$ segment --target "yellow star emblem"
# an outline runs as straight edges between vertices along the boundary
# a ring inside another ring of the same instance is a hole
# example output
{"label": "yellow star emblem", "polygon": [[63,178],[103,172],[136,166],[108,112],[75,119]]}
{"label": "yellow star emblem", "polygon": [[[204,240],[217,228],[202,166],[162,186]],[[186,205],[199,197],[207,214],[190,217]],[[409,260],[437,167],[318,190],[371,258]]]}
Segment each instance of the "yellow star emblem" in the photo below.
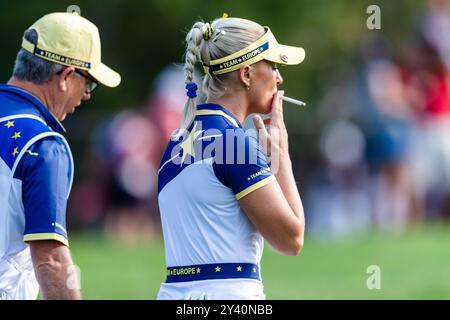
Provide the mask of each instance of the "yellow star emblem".
{"label": "yellow star emblem", "polygon": [[4,125],[8,128],[9,128],[13,126],[14,126],[14,121],[6,121],[8,122]]}
{"label": "yellow star emblem", "polygon": [[192,130],[186,138],[180,145],[183,151],[183,154],[181,160],[181,164],[183,164],[187,155],[189,155],[188,154],[195,158],[195,149],[194,145],[196,141],[197,141],[214,138],[219,137],[222,135],[220,134],[204,136],[199,138],[199,136],[206,130],[200,130],[196,131],[197,123],[196,121]]}
{"label": "yellow star emblem", "polygon": [[16,139],[21,138],[21,132],[15,132],[13,136],[11,137],[16,140]]}
{"label": "yellow star emblem", "polygon": [[221,269],[218,265],[215,269],[215,272],[220,272],[221,270]]}
{"label": "yellow star emblem", "polygon": [[13,156],[15,157],[19,152],[17,147],[15,147],[12,153]]}
{"label": "yellow star emblem", "polygon": [[256,269],[257,268],[253,267],[253,272],[256,273]]}
{"label": "yellow star emblem", "polygon": [[242,270],[242,267],[240,266],[239,266],[235,269],[239,272],[243,271]]}
{"label": "yellow star emblem", "polygon": [[196,273],[200,273],[201,272],[200,268],[197,268],[196,271]]}
{"label": "yellow star emblem", "polygon": [[196,131],[197,123],[196,121],[192,130],[186,138],[180,145],[183,151],[181,162],[183,164],[187,155],[189,155],[188,154],[195,158],[195,150],[194,145],[196,138],[205,130],[202,130]]}

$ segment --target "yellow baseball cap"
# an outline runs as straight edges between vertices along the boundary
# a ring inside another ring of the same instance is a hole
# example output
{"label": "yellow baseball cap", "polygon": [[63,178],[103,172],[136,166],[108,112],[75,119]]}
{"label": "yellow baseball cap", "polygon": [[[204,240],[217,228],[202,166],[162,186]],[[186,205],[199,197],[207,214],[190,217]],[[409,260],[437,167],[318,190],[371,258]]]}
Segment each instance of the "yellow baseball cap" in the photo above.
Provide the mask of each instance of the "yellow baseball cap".
{"label": "yellow baseball cap", "polygon": [[266,31],[264,35],[256,41],[243,49],[237,52],[222,58],[210,61],[209,65],[204,65],[204,72],[210,75],[215,75],[227,73],[238,69],[245,64],[252,64],[264,59],[276,63],[284,65],[293,65],[301,63],[305,57],[305,50],[300,47],[289,46],[279,44],[269,27],[264,27]]}
{"label": "yellow baseball cap", "polygon": [[56,63],[84,70],[101,84],[110,87],[115,87],[119,85],[121,81],[120,75],[101,62],[101,46],[98,28],[91,22],[75,13],[52,13],[44,16],[34,23],[29,29],[35,29],[38,35],[37,44],[35,45],[23,38],[22,44],[22,48],[39,57]]}

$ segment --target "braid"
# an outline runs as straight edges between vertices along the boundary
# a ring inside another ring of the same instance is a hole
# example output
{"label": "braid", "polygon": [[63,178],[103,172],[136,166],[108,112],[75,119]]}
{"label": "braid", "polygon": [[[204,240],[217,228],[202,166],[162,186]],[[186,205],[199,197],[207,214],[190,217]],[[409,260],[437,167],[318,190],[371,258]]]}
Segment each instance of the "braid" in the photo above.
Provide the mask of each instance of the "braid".
{"label": "braid", "polygon": [[[203,29],[206,29],[205,24],[201,22],[197,22],[192,28],[186,37],[187,47],[185,55],[185,60],[184,71],[186,76],[185,83],[188,85],[193,83],[194,77],[195,64],[199,58],[200,46],[203,40]],[[179,139],[192,122],[194,118],[195,112],[195,97],[189,96],[184,108],[182,121],[179,129],[174,135],[173,139]]]}
{"label": "braid", "polygon": [[185,61],[184,70],[186,75],[186,79],[185,83],[187,84],[193,82],[194,72],[195,62],[196,64],[199,52],[198,45],[196,40],[194,37],[198,36],[198,33],[200,33],[199,29],[196,28],[191,30],[186,39],[186,40],[188,44],[185,56]]}

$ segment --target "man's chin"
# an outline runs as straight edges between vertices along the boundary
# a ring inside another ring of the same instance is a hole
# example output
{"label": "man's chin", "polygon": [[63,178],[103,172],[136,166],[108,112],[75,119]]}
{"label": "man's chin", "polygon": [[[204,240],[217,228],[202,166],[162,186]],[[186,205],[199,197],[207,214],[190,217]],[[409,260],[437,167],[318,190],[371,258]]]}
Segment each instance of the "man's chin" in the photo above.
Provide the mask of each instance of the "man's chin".
{"label": "man's chin", "polygon": [[63,121],[66,117],[69,113],[70,114],[74,113],[77,106],[74,106],[71,110],[64,114],[63,114],[59,120],[59,121]]}
{"label": "man's chin", "polygon": [[63,114],[61,117],[60,116],[58,120],[61,121],[62,121],[66,118],[67,114]]}
{"label": "man's chin", "polygon": [[80,106],[82,101],[79,101],[78,103],[70,108],[69,106],[66,106],[65,110],[64,108],[65,113],[58,118],[59,121],[63,121],[69,113],[70,114],[71,114],[75,112],[76,108]]}

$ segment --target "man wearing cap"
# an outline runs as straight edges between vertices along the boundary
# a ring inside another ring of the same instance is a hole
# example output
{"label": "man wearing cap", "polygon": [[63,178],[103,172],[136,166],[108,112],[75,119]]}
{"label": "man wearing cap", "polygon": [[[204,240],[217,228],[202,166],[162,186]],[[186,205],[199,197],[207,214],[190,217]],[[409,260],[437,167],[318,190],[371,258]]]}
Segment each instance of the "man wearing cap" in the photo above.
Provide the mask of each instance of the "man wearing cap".
{"label": "man wearing cap", "polygon": [[0,84],[0,204],[0,293],[0,299],[36,299],[40,287],[44,299],[80,299],[80,291],[74,283],[78,283],[69,250],[65,216],[67,199],[72,185],[74,167],[70,148],[63,136],[65,130],[60,122],[84,100],[88,100],[99,83],[109,87],[116,87],[120,82],[120,75],[101,63],[100,39],[97,27],[80,15],[68,13],[53,13],[44,16],[33,24],[25,33],[22,42],[22,47],[18,53],[11,79],[5,84]]}

